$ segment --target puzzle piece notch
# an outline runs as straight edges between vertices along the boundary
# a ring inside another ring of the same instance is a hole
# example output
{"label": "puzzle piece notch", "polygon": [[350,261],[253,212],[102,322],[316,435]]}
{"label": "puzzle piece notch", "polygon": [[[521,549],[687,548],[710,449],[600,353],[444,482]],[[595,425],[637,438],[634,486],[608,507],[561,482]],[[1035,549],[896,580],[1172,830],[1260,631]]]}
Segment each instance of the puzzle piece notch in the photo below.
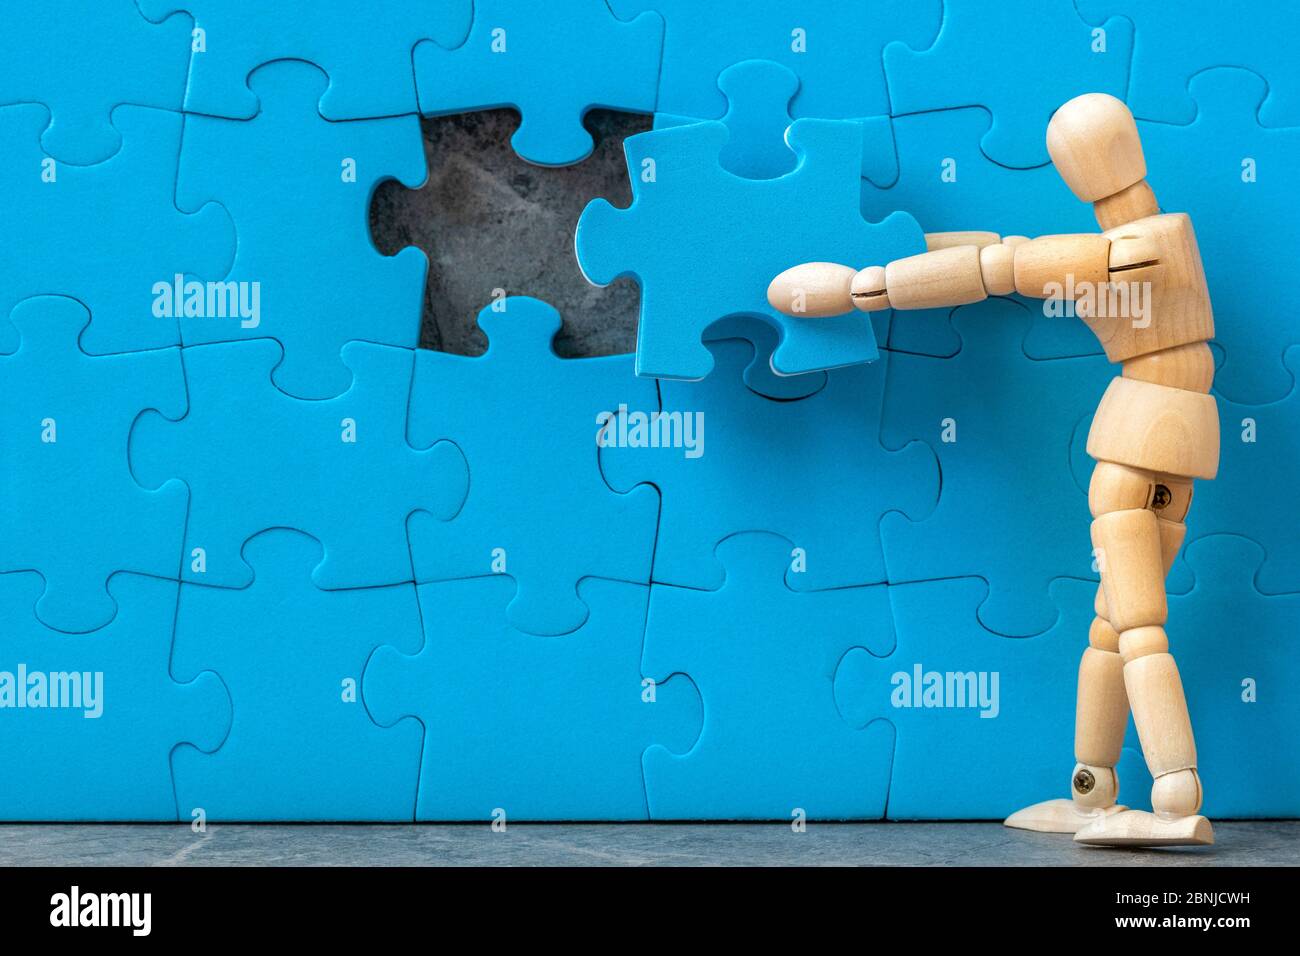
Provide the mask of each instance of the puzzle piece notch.
{"label": "puzzle piece notch", "polygon": [[1030,322],[1027,308],[1015,301],[994,298],[958,309],[953,323],[963,346],[955,357],[944,360],[891,352],[884,394],[882,444],[888,449],[909,441],[926,441],[938,459],[943,478],[937,507],[921,522],[887,514],[881,519],[880,534],[888,577],[892,583],[977,576],[989,582],[988,597],[978,613],[981,624],[998,634],[1023,638],[1050,630],[1059,612],[1048,596],[1049,581],[1059,577],[1092,578],[1087,499],[1075,484],[1070,468],[1070,449],[1079,421],[1094,410],[1113,372],[1103,356],[1037,361],[1026,358],[1020,347]]}
{"label": "puzzle piece notch", "polygon": [[188,747],[177,752],[173,764],[181,816],[201,807],[209,820],[413,820],[422,731],[413,720],[382,730],[371,721],[361,700],[362,672],[375,648],[386,645],[413,654],[421,647],[420,615],[413,584],[325,592],[311,583],[310,572],[324,554],[319,543],[298,532],[274,528],[247,541],[243,555],[254,570],[253,583],[241,590],[186,584],[181,587],[176,629],[174,668],[179,676],[208,671],[220,674],[234,701],[234,720],[222,748],[207,755]]}
{"label": "puzzle piece notch", "polygon": [[1289,167],[1300,148],[1300,129],[1268,129],[1258,123],[1257,112],[1266,102],[1271,86],[1254,72],[1222,66],[1192,76],[1188,91],[1200,107],[1193,123],[1183,126],[1144,122],[1139,124],[1154,187],[1164,209],[1188,211],[1193,218],[1215,313],[1216,342],[1225,358],[1215,377],[1215,391],[1238,403],[1263,404],[1279,401],[1290,393],[1296,380],[1281,362],[1286,348],[1300,340],[1300,322],[1278,304],[1290,296],[1291,252],[1300,236],[1295,215],[1288,214],[1297,206]]}
{"label": "puzzle piece notch", "polygon": [[860,134],[852,123],[800,119],[787,130],[787,142],[800,158],[794,171],[771,180],[748,180],[721,168],[717,160],[729,137],[727,128],[716,121],[656,130],[626,139],[624,146],[634,194],[632,206],[619,210],[601,198],[591,202],[578,220],[576,247],[579,264],[588,280],[600,286],[625,277],[635,278],[643,291],[636,365],[637,375],[693,381],[705,377],[712,367],[711,356],[700,338],[709,324],[732,315],[753,315],[775,326],[781,338],[771,362],[776,373],[790,375],[872,361],[878,356],[871,321],[860,312],[810,322],[778,313],[765,299],[770,278],[799,261],[889,260],[924,250],[921,228],[908,214],[895,212],[876,224],[860,216]]}
{"label": "puzzle piece notch", "polygon": [[647,113],[654,111],[662,50],[663,18],[648,12],[626,20],[616,17],[603,0],[555,0],[543,5],[513,3],[508,0],[476,0],[474,21],[466,41],[452,50],[429,40],[417,45],[413,56],[420,108],[426,117],[511,106],[521,113],[521,124],[512,137],[512,146],[523,159],[546,167],[577,163],[591,154],[595,144],[581,120],[592,107]]}
{"label": "puzzle piece notch", "polygon": [[[24,253],[6,258],[0,269],[0,315],[6,316],[21,299],[55,292],[81,300],[91,311],[93,319],[80,344],[91,355],[139,351],[179,344],[179,326],[169,310],[163,315],[159,287],[169,286],[177,274],[217,277],[229,270],[235,247],[233,224],[226,212],[214,204],[188,214],[175,207],[176,173],[183,119],[179,114],[125,105],[113,110],[112,122],[122,135],[121,148],[107,162],[87,167],[60,165],[40,151],[39,134],[46,112],[39,105],[0,108],[0,138],[13,153],[0,170],[0,190],[9,201],[9,212],[0,223],[0,244]],[[93,210],[94,228],[87,228],[87,210]],[[14,341],[11,329],[0,338]]]}
{"label": "puzzle piece notch", "polygon": [[[179,819],[169,758],[178,748],[213,752],[223,744],[233,719],[231,699],[219,675],[204,670],[187,682],[178,681],[169,669],[178,583],[131,573],[116,573],[107,586],[119,611],[110,623],[92,634],[72,635],[44,627],[28,610],[43,588],[39,576],[28,573],[0,574],[0,615],[7,624],[0,636],[0,652],[7,667],[25,666],[26,686],[0,682],[0,695],[11,699],[2,716],[7,730],[0,737],[0,769],[6,780],[22,783],[0,788],[0,819],[44,821],[127,821],[172,822]],[[26,707],[9,709],[16,693],[25,694]],[[49,674],[74,675],[54,686]],[[46,695],[42,706],[34,703],[42,686]]]}
{"label": "puzzle piece notch", "polygon": [[[617,491],[648,481],[660,490],[661,510],[654,566],[654,581],[693,588],[721,588],[724,574],[713,554],[718,542],[738,532],[768,528],[795,541],[805,558],[806,570],[791,576],[791,587],[810,590],[885,582],[886,578],[878,528],[883,513],[900,509],[919,519],[925,516],[939,498],[939,472],[933,451],[918,442],[893,452],[877,442],[886,362],[832,371],[823,390],[799,402],[773,402],[744,387],[742,375],[756,353],[748,341],[728,340],[707,343],[717,365],[711,377],[699,383],[661,382],[662,409],[670,422],[679,419],[695,428],[697,455],[681,447],[649,447],[634,439],[634,432],[599,451],[604,479]],[[823,506],[830,489],[853,489],[836,509]],[[790,488],[828,490],[791,495]]]}
{"label": "puzzle piece notch", "polygon": [[[39,139],[41,147],[61,164],[87,166],[108,161],[122,145],[122,136],[109,117],[118,105],[128,104],[180,111],[189,61],[189,28],[181,17],[158,24],[144,19],[132,0],[98,0],[94,4],[75,0],[51,0],[38,4],[8,4],[5,29],[0,35],[0,104],[41,103],[49,113]],[[38,292],[63,291],[46,287]]]}
{"label": "puzzle piece notch", "polygon": [[792,105],[792,115],[799,118],[846,119],[887,115],[890,109],[880,51],[893,39],[919,46],[932,40],[939,26],[941,11],[939,0],[874,0],[849,4],[792,5],[784,0],[714,0],[704,5],[695,0],[610,0],[615,13],[625,18],[650,9],[663,15],[666,25],[657,111],[702,119],[718,119],[727,108],[717,84],[719,76],[734,63],[755,59],[775,61],[798,75],[801,88]]}
{"label": "puzzle piece notch", "polygon": [[[727,111],[717,118],[730,129],[730,139],[719,155],[721,166],[739,176],[752,179],[775,178],[789,173],[796,166],[796,158],[784,141],[784,133],[793,121],[789,107],[799,91],[799,77],[786,66],[769,60],[746,60],[726,68],[718,77],[718,86],[727,99]],[[899,171],[891,123],[888,116],[854,118],[862,133],[862,176],[881,188],[888,188],[896,181]],[[699,122],[701,118],[660,112],[655,114],[655,128],[659,129]]]}
{"label": "puzzle piece notch", "polygon": [[592,576],[649,584],[660,501],[652,488],[635,488],[621,495],[604,483],[597,456],[602,416],[627,410],[647,416],[660,408],[655,383],[634,377],[630,355],[565,360],[554,353],[551,342],[561,326],[560,313],[547,303],[527,297],[510,297],[483,308],[477,322],[490,341],[486,354],[473,358],[425,350],[417,351],[408,432],[417,447],[441,438],[451,439],[466,457],[471,479],[468,497],[451,522],[423,513],[411,516],[409,533],[416,578],[420,583],[501,573],[511,574],[519,586],[508,612],[511,624],[533,634],[558,635],[580,628],[589,613],[578,597],[579,580]]}
{"label": "puzzle piece notch", "polygon": [[1116,14],[1134,23],[1135,33],[1128,102],[1137,117],[1182,125],[1193,121],[1196,115],[1195,95],[1189,88],[1196,74],[1208,68],[1232,65],[1253,71],[1268,80],[1268,93],[1260,112],[1262,124],[1274,127],[1300,127],[1300,73],[1291,43],[1300,31],[1300,9],[1290,2],[1226,6],[1219,0],[1188,0],[1172,5],[1156,0],[1074,0],[1081,16],[1094,23]]}
{"label": "puzzle piece notch", "polygon": [[895,732],[888,812],[889,819],[996,819],[1066,788],[1072,745],[1077,656],[1092,617],[1093,585],[1066,579],[1051,582],[1049,592],[1060,611],[1053,628],[1033,638],[1011,639],[993,634],[979,624],[975,610],[985,602],[986,583],[978,578],[955,578],[889,586],[898,646],[886,657],[856,649],[845,655],[834,675],[835,700],[849,723],[860,726],[888,720]]}
{"label": "puzzle piece notch", "polygon": [[469,33],[473,6],[471,0],[395,0],[379,5],[363,0],[335,0],[328,16],[314,0],[279,0],[272,4],[231,3],[226,0],[137,0],[145,17],[156,22],[182,11],[194,18],[194,46],[201,41],[204,48],[193,56],[184,98],[185,111],[235,119],[251,119],[259,110],[258,98],[246,81],[258,67],[275,60],[298,59],[317,64],[331,80],[319,102],[320,114],[331,121],[394,116],[418,112],[413,56],[415,45],[427,38],[449,47],[460,45]]}
{"label": "puzzle piece notch", "polygon": [[179,348],[90,357],[77,344],[91,317],[82,303],[64,296],[38,296],[20,302],[9,318],[22,339],[18,351],[0,358],[0,460],[4,460],[6,506],[0,514],[0,571],[38,571],[47,586],[35,606],[36,617],[50,629],[78,633],[96,630],[112,620],[117,610],[106,586],[113,573],[124,570],[171,578],[179,572],[187,497],[182,483],[169,481],[148,492],[133,481],[125,457],[133,421],[147,408],[179,418],[186,409],[186,386]]}
{"label": "puzzle piece notch", "polygon": [[271,336],[285,348],[285,359],[272,376],[278,388],[296,397],[314,399],[334,397],[347,390],[351,378],[338,356],[346,342],[357,339],[413,349],[418,345],[427,260],[423,252],[411,246],[388,258],[373,247],[367,222],[371,197],[380,182],[394,177],[409,188],[418,188],[428,172],[416,115],[335,123],[320,116],[316,105],[329,79],[316,66],[300,61],[280,61],[257,69],[248,80],[262,107],[251,121],[192,115],[186,118],[178,192],[181,203],[193,207],[208,201],[218,201],[239,225],[239,240],[234,262],[224,281],[235,284],[240,307],[231,309],[223,296],[213,316],[205,305],[197,316],[180,316],[181,337],[186,346]]}
{"label": "puzzle piece notch", "polygon": [[[780,375],[771,368],[771,356],[779,342],[776,329],[759,319],[745,316],[731,316],[713,324],[706,330],[704,338],[706,342],[730,339],[743,339],[752,345],[754,353],[752,362],[745,368],[743,375],[746,387],[756,394],[777,401],[794,401],[812,396],[824,388],[828,380],[827,371],[817,371],[791,376]],[[873,320],[881,313],[872,313]]]}
{"label": "puzzle piece notch", "polygon": [[704,716],[698,691],[685,677],[676,676],[653,685],[644,684],[640,661],[648,586],[594,579],[583,580],[578,593],[592,613],[580,629],[561,637],[537,637],[511,627],[502,611],[512,596],[513,582],[504,576],[421,585],[419,589],[426,641],[418,654],[408,655],[386,646],[376,651],[365,671],[363,690],[367,707],[380,725],[415,716],[426,730],[417,819],[481,820],[504,810],[509,820],[640,820],[648,817],[641,756],[652,743],[685,752],[698,737]]}
{"label": "puzzle piece notch", "polygon": [[888,654],[893,648],[892,614],[885,585],[798,593],[787,588],[780,569],[789,563],[792,541],[762,532],[737,534],[718,543],[718,557],[728,571],[721,589],[712,591],[652,585],[642,670],[653,679],[684,672],[699,689],[705,703],[703,732],[687,753],[674,754],[659,746],[646,750],[644,761],[650,816],[656,819],[788,819],[799,809],[818,819],[868,819],[883,816],[894,734],[886,721],[856,729],[837,710],[832,681],[841,659],[855,647],[869,654]]}
{"label": "puzzle piece notch", "polygon": [[[910,48],[906,43],[890,43],[882,52],[892,116],[979,105],[991,113],[992,123],[980,146],[991,161],[1013,168],[1026,169],[1049,163],[1044,134],[1053,111],[1069,99],[1086,92],[1106,92],[1123,99],[1133,44],[1132,23],[1118,16],[1096,26],[1084,22],[1070,3],[1060,0],[1046,5],[1039,0],[1006,0],[991,8],[974,0],[945,0],[942,24],[933,45],[925,49]],[[989,63],[1016,64],[1017,69],[989,69]]]}
{"label": "puzzle piece notch", "polygon": [[323,543],[325,558],[313,571],[312,582],[325,589],[381,586],[413,580],[405,522],[418,509],[449,519],[464,503],[469,473],[455,444],[442,440],[418,450],[406,441],[406,420],[414,352],[362,342],[347,343],[340,357],[353,374],[350,390],[335,398],[313,402],[293,398],[273,387],[270,374],[283,358],[283,349],[271,339],[253,340],[185,348],[184,358],[191,402],[186,417],[172,423],[152,414],[141,415],[130,436],[131,471],[145,487],[178,475],[189,485],[191,494],[182,579],[191,583],[243,588],[254,579],[240,553],[245,541],[264,530],[282,526],[305,532]]}

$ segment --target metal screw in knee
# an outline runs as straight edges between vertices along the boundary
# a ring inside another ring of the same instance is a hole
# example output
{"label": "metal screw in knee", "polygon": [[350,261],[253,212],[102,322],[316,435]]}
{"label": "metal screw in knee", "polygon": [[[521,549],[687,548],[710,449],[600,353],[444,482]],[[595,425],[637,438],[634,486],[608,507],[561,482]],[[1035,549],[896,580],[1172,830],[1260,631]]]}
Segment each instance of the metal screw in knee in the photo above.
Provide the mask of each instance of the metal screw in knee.
{"label": "metal screw in knee", "polygon": [[1085,769],[1081,769],[1075,775],[1073,779],[1072,784],[1076,792],[1086,795],[1092,791],[1096,783],[1095,776],[1089,771]]}
{"label": "metal screw in knee", "polygon": [[1156,484],[1154,491],[1152,506],[1153,510],[1158,511],[1162,510],[1170,505],[1173,497],[1169,488],[1162,484]]}

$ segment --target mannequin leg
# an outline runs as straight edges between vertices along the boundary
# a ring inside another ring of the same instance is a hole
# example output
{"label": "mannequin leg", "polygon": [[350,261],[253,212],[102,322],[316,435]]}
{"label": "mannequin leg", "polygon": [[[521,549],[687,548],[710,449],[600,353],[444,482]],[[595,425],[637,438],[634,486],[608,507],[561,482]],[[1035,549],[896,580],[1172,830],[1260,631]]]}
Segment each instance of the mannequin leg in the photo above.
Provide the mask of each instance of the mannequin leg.
{"label": "mannequin leg", "polygon": [[1119,781],[1116,772],[1129,713],[1118,636],[1107,620],[1104,593],[1099,586],[1096,601],[1096,615],[1089,631],[1089,643],[1080,660],[1076,701],[1075,766],[1071,774],[1070,798],[1054,799],[1031,805],[1009,816],[1003,823],[1009,827],[1046,832],[1074,833],[1100,816],[1125,809],[1116,805]]}
{"label": "mannequin leg", "polygon": [[1095,511],[1092,534],[1099,560],[1109,619],[1118,635],[1125,687],[1147,764],[1155,780],[1152,792],[1153,813],[1129,810],[1094,820],[1076,834],[1077,841],[1106,845],[1200,845],[1214,842],[1210,822],[1197,814],[1202,798],[1194,739],[1181,680],[1164,631],[1168,611],[1163,578],[1185,534],[1182,520],[1190,503],[1191,481],[1155,476],[1155,493],[1150,507]]}

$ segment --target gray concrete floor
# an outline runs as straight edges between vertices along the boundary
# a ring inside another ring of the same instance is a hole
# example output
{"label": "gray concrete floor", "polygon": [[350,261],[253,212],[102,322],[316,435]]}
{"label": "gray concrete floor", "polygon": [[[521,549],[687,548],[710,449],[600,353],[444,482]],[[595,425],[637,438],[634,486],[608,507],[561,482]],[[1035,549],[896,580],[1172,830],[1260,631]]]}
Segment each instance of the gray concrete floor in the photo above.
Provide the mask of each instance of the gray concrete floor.
{"label": "gray concrete floor", "polygon": [[497,833],[484,824],[438,825],[210,825],[204,833],[193,833],[184,825],[0,825],[0,866],[53,865],[89,866],[262,865],[292,866],[453,865],[620,865],[807,865],[1006,866],[1029,865],[1104,866],[1300,866],[1300,821],[1217,822],[1215,847],[1194,849],[1118,850],[1078,846],[1067,837],[1009,830],[996,823],[906,823],[810,824],[804,833],[794,833],[788,824],[615,824],[511,825]]}

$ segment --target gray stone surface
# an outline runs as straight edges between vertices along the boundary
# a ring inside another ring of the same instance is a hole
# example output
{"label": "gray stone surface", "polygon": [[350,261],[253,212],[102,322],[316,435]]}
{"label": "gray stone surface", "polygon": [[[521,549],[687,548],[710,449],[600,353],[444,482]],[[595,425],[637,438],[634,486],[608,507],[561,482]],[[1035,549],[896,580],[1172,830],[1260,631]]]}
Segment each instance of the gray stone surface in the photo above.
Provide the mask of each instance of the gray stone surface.
{"label": "gray stone surface", "polygon": [[210,825],[205,833],[195,835],[186,825],[0,825],[0,865],[312,865],[682,865],[989,865],[1143,866],[1300,865],[1300,821],[1261,821],[1216,823],[1217,846],[1197,849],[1123,850],[1082,847],[1063,836],[1009,830],[996,823],[906,823],[810,824],[804,833],[794,833],[787,824],[635,824],[509,825],[503,833],[482,824],[440,825]]}
{"label": "gray stone surface", "polygon": [[649,116],[601,111],[588,113],[587,126],[597,140],[594,154],[580,164],[563,168],[534,167],[516,156],[508,142],[519,121],[514,111],[497,110],[422,121],[429,178],[422,188],[411,191],[393,180],[380,186],[373,197],[370,218],[372,235],[379,251],[390,255],[410,244],[425,250],[430,262],[425,294],[421,346],[462,354],[480,354],[487,344],[474,322],[480,308],[491,302],[494,289],[546,299],[561,312],[565,325],[555,347],[562,356],[600,355],[634,351],[639,290],[627,279],[603,289],[588,284],[578,268],[573,250],[574,228],[581,212],[589,200],[602,195],[619,207],[630,204],[631,194],[622,149],[623,138],[650,128]]}

